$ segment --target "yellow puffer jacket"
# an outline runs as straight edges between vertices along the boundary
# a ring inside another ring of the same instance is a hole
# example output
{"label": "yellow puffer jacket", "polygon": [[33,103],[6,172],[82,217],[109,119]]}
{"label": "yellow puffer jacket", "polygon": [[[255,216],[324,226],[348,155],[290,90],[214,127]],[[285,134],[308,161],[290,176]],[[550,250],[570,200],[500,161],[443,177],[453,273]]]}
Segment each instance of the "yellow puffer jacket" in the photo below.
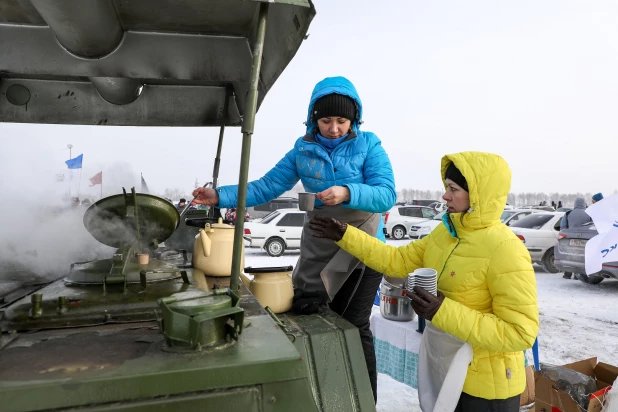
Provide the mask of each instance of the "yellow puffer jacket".
{"label": "yellow puffer jacket", "polygon": [[463,390],[467,394],[486,399],[505,399],[522,393],[525,387],[524,350],[531,348],[539,329],[536,281],[529,254],[522,242],[499,219],[504,208],[510,187],[511,173],[507,164],[500,156],[477,152],[466,152],[445,156],[442,160],[442,177],[452,161],[468,182],[471,210],[465,213],[452,213],[449,220],[456,231],[456,236],[451,235],[445,224],[437,227],[425,238],[401,247],[389,246],[352,227],[348,227],[344,236],[337,244],[377,271],[395,277],[404,277],[421,266],[438,270],[438,288],[446,297],[432,321],[434,326],[468,343],[473,347],[474,355],[468,370]]}

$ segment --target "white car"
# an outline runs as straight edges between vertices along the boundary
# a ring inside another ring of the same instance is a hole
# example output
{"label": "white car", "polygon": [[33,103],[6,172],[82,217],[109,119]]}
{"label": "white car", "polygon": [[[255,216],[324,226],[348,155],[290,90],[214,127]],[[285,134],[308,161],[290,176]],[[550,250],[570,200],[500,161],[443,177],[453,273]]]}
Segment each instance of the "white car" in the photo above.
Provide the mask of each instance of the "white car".
{"label": "white car", "polygon": [[385,230],[385,234],[397,240],[403,239],[409,232],[411,226],[431,219],[438,213],[432,208],[423,206],[411,205],[400,205],[394,207],[384,215]]}
{"label": "white car", "polygon": [[298,209],[287,208],[283,209],[279,209],[271,213],[258,222],[246,222],[244,226],[244,238],[249,244],[245,246],[253,248],[263,248],[269,256],[277,257],[281,256],[288,249],[299,249],[302,231],[306,213]]}
{"label": "white car", "polygon": [[519,239],[523,241],[531,256],[531,260],[535,263],[543,265],[546,271],[550,273],[557,273],[558,271],[554,264],[554,247],[558,239],[560,228],[560,223],[564,213],[562,212],[542,212],[533,213],[511,224],[510,227]]}
{"label": "white car", "polygon": [[438,213],[445,211],[446,211],[447,207],[445,202],[444,202],[437,201],[427,206],[432,208]]}
{"label": "white car", "polygon": [[416,240],[421,239],[426,236],[438,226],[442,223],[442,216],[447,212],[440,212],[431,219],[418,224],[412,225],[409,232],[409,237]]}
{"label": "white car", "polygon": [[542,212],[542,210],[534,209],[508,209],[510,210],[505,209],[500,218],[501,222],[508,226],[510,226],[515,222],[529,215],[530,214],[535,213]]}

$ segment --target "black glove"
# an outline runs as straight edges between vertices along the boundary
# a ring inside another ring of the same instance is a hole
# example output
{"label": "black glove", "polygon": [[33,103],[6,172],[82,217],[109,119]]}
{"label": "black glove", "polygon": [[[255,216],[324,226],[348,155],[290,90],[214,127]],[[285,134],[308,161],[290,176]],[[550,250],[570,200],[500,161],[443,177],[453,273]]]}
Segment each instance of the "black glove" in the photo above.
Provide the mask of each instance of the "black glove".
{"label": "black glove", "polygon": [[423,288],[418,286],[413,287],[414,293],[406,291],[407,295],[411,300],[414,311],[422,318],[431,321],[439,309],[445,297],[442,293],[438,291],[436,296],[430,293]]}
{"label": "black glove", "polygon": [[297,314],[307,315],[317,313],[320,305],[326,305],[328,301],[328,294],[323,291],[307,291],[300,289],[295,289],[293,298],[292,311]]}
{"label": "black glove", "polygon": [[341,240],[347,228],[347,224],[339,222],[339,221],[333,218],[328,218],[320,216],[314,216],[310,223],[310,228],[316,232],[313,235],[313,237],[331,239],[337,241]]}

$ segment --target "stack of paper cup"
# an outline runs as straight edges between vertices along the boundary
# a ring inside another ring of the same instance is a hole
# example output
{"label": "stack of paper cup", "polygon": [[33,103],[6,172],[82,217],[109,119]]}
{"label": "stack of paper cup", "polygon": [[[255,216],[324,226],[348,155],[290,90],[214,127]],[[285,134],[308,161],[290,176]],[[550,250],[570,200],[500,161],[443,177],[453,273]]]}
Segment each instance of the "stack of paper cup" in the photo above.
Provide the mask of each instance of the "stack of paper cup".
{"label": "stack of paper cup", "polygon": [[437,271],[433,269],[427,268],[420,268],[411,273],[408,276],[407,283],[407,287],[408,291],[413,292],[413,288],[416,286],[422,287],[424,289],[435,296],[437,296]]}

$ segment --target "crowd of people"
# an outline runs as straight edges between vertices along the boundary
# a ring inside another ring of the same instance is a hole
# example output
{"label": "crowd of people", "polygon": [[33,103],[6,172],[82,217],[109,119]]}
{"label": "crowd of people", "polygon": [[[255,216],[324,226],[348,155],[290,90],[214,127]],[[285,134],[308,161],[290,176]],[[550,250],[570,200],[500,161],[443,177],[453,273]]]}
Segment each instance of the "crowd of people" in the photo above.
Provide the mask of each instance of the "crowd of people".
{"label": "crowd of people", "polygon": [[[532,346],[538,333],[539,325],[535,277],[529,254],[522,243],[500,220],[511,184],[511,172],[506,162],[498,155],[479,152],[468,152],[444,155],[439,173],[447,190],[443,197],[448,209],[441,226],[419,241],[400,247],[386,246],[381,215],[396,204],[396,191],[392,166],[379,138],[372,132],[361,130],[363,111],[362,102],[353,84],[343,76],[324,79],[315,86],[309,101],[305,134],[296,140],[292,149],[263,177],[248,184],[246,205],[253,206],[269,202],[292,188],[300,179],[306,191],[316,193],[315,210],[308,212],[302,232],[300,256],[293,272],[294,295],[292,310],[300,314],[313,314],[326,306],[356,326],[359,331],[373,393],[377,401],[376,358],[369,323],[374,298],[384,275],[404,277],[418,268],[433,268],[438,274],[437,297],[418,286],[407,293],[417,314],[428,321],[429,327],[443,334],[432,334],[430,346],[448,334],[471,346],[473,354],[455,411],[518,411],[520,395],[525,387],[524,351]],[[216,189],[200,188],[193,192],[198,204],[233,209],[237,202],[238,186],[223,186]],[[445,359],[432,359],[425,370],[419,370],[419,381],[443,366]],[[334,271],[333,267],[347,267],[348,271]]]}
{"label": "crowd of people", "polygon": [[[189,206],[189,210],[204,210],[208,208],[205,205],[199,204],[194,201],[193,200]],[[175,206],[178,211],[181,212],[187,207],[187,201],[185,198],[181,198],[177,204]],[[173,204],[173,202],[171,199],[167,199],[169,202]]]}
{"label": "crowd of people", "polygon": [[[567,212],[571,210],[571,208],[568,208],[564,207],[562,202],[560,199],[557,204],[556,202],[552,200],[549,206],[546,201],[544,201],[540,202],[539,206],[548,206],[552,208],[553,210],[558,211],[562,211]],[[601,193],[597,193],[593,195],[591,200],[592,204],[593,204],[603,199],[603,194]],[[584,203],[585,206],[585,199],[583,198],[577,198],[575,202],[576,204],[579,199],[581,199]]]}

